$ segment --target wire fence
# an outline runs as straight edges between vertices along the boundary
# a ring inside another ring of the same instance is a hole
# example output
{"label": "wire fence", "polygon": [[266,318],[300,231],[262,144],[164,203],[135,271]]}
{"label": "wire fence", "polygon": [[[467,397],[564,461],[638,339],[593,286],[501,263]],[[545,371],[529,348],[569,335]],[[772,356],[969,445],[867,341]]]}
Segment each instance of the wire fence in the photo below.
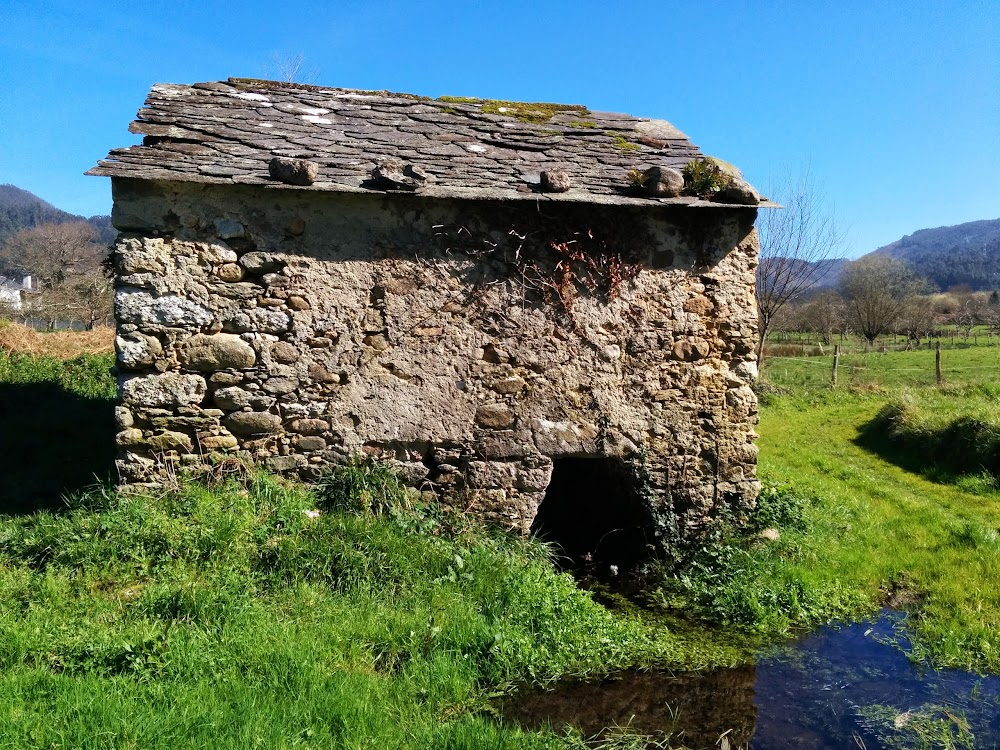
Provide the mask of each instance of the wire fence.
{"label": "wire fence", "polygon": [[761,373],[765,381],[778,385],[836,385],[840,382],[893,385],[939,385],[969,382],[1000,382],[1000,347],[990,343],[951,346],[935,340],[931,348],[910,346],[870,348],[860,352],[843,351],[839,345],[824,348],[823,352],[808,351],[798,355],[781,350],[789,345],[767,347]]}

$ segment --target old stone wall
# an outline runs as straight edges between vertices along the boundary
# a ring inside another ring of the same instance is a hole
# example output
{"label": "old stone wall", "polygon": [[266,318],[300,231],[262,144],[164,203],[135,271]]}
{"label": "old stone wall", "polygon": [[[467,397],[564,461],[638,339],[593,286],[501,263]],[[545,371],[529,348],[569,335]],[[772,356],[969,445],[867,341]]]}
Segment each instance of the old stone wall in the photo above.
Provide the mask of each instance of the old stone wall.
{"label": "old stone wall", "polygon": [[756,498],[755,396],[749,385],[756,375],[754,285],[757,249],[753,210],[607,207],[551,202],[441,201],[407,195],[351,194],[114,179],[114,222],[122,232],[116,247],[120,472],[125,482],[155,482],[170,464],[199,462],[212,452],[235,454],[282,471],[314,476],[331,464],[366,454],[389,461],[409,483],[449,503],[527,531],[547,488],[555,459],[593,454],[621,460],[633,476],[659,545],[683,539],[722,506],[747,506]]}

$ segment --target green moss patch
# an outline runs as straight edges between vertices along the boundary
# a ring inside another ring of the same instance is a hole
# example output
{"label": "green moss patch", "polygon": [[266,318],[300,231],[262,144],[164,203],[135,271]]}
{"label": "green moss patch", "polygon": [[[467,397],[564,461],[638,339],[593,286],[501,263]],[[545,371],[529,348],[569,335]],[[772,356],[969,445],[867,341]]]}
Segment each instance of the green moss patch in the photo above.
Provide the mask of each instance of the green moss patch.
{"label": "green moss patch", "polygon": [[483,100],[481,110],[485,113],[511,117],[525,123],[540,124],[547,122],[558,114],[573,113],[584,116],[589,114],[589,110],[581,105],[571,105],[548,103],[515,102],[496,100]]}
{"label": "green moss patch", "polygon": [[637,151],[641,149],[640,145],[626,139],[622,134],[610,132],[607,134],[614,139],[613,144],[615,148],[624,151]]}
{"label": "green moss patch", "polygon": [[446,95],[437,97],[436,101],[450,104],[454,103],[457,104],[461,103],[472,104],[478,104],[483,100],[473,97],[468,97],[450,96]]}

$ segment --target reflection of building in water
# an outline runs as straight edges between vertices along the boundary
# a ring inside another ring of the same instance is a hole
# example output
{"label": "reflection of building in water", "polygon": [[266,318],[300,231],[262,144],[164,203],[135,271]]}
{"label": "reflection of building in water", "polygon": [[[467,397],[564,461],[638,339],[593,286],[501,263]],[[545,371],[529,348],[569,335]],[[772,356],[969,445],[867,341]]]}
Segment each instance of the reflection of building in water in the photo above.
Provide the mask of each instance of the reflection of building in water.
{"label": "reflection of building in water", "polygon": [[532,730],[550,725],[557,730],[566,725],[576,727],[587,736],[594,736],[609,727],[628,727],[629,731],[661,738],[667,734],[673,742],[692,748],[717,748],[723,735],[734,750],[748,747],[755,729],[756,711],[754,700],[755,666],[746,666],[707,673],[684,673],[673,675],[628,672],[603,682],[566,684],[553,691],[522,694],[504,704],[500,714],[507,720]]}

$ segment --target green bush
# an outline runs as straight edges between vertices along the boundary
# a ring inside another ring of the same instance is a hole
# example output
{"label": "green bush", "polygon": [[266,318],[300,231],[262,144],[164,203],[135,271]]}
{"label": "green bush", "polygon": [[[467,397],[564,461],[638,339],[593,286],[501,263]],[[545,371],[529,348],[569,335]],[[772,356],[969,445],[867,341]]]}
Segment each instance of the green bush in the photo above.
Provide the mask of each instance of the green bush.
{"label": "green bush", "polygon": [[[653,595],[653,600],[666,610],[679,610],[713,623],[734,627],[743,632],[767,638],[786,636],[793,630],[811,627],[864,610],[871,604],[863,595],[847,586],[807,577],[794,564],[807,553],[800,541],[814,526],[809,510],[819,501],[812,493],[783,485],[765,484],[760,495],[757,508],[746,525],[738,527],[726,522],[720,523],[703,545],[667,575]],[[779,531],[779,539],[767,539],[759,533],[765,529]]]}

